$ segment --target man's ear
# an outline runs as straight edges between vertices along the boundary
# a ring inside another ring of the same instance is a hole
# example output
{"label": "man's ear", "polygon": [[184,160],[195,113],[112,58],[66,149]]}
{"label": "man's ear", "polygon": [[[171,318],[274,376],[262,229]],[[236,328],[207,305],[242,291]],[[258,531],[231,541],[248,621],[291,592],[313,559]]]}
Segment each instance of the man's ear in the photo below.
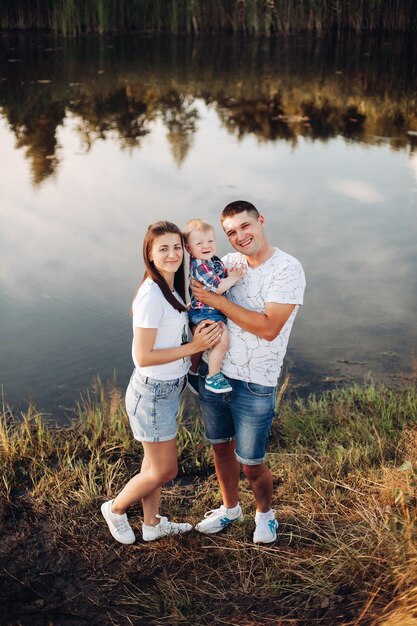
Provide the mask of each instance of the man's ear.
{"label": "man's ear", "polygon": [[258,219],[259,222],[263,225],[265,221],[265,220],[263,215],[260,215]]}

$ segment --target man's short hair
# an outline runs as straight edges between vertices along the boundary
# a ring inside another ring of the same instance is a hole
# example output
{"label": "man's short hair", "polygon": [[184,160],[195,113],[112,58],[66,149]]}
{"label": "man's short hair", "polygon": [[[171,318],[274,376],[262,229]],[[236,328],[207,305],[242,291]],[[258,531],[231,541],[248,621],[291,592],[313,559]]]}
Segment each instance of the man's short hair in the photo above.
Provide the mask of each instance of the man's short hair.
{"label": "man's short hair", "polygon": [[242,200],[238,200],[230,203],[224,208],[221,214],[221,222],[223,222],[226,218],[245,211],[252,214],[257,220],[260,216],[260,213],[253,204],[247,201]]}
{"label": "man's short hair", "polygon": [[192,219],[188,221],[185,225],[183,229],[183,237],[186,244],[191,233],[191,232],[195,231],[206,232],[210,230],[214,230],[214,228],[211,224],[204,220],[198,218]]}

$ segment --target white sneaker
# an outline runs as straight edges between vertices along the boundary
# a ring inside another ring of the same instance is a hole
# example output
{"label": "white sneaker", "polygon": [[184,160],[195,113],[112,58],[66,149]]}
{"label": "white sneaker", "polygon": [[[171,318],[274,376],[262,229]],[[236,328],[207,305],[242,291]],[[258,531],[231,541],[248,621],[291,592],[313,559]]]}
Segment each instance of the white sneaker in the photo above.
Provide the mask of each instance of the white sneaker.
{"label": "white sneaker", "polygon": [[111,534],[116,540],[123,544],[131,544],[135,542],[135,535],[127,519],[127,515],[125,514],[118,515],[111,511],[113,499],[102,504],[101,509],[102,514],[108,525]]}
{"label": "white sneaker", "polygon": [[243,519],[243,513],[239,504],[233,509],[229,509],[222,505],[217,509],[209,511],[205,514],[204,519],[195,526],[196,530],[202,533],[209,534],[217,533],[225,528],[235,521],[241,522]]}
{"label": "white sneaker", "polygon": [[149,526],[142,523],[142,533],[144,541],[152,541],[159,538],[170,535],[175,535],[185,533],[191,531],[193,527],[188,523],[180,523],[170,522],[166,517],[162,517],[159,515],[155,515],[160,519],[160,523],[155,526]]}
{"label": "white sneaker", "polygon": [[262,514],[257,512],[255,516],[255,525],[256,525],[253,537],[253,543],[270,543],[275,541],[277,536],[276,531],[278,527],[278,523],[275,517],[275,511],[271,509],[268,514]]}

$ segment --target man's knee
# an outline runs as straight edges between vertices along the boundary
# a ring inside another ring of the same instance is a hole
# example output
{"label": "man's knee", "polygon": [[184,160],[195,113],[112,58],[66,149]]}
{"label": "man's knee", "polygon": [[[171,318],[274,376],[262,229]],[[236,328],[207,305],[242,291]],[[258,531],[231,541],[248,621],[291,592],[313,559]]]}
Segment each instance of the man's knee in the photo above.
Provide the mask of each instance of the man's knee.
{"label": "man's knee", "polygon": [[213,444],[213,451],[217,461],[227,461],[231,459],[236,459],[235,454],[235,440],[230,440],[232,441],[228,441],[221,443]]}
{"label": "man's knee", "polygon": [[242,470],[245,476],[250,480],[255,480],[265,473],[269,471],[267,467],[264,463],[260,463],[262,464],[250,465],[242,464]]}

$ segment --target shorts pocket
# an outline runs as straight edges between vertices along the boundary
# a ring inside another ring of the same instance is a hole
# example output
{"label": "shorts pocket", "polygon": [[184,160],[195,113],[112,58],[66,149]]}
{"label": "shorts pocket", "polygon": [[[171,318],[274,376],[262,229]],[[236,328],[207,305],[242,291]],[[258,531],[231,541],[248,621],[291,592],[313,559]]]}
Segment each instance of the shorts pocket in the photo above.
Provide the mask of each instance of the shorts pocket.
{"label": "shorts pocket", "polygon": [[275,392],[275,387],[271,387],[258,384],[254,383],[246,382],[246,386],[248,390],[252,395],[260,397],[272,397]]}
{"label": "shorts pocket", "polygon": [[135,390],[130,383],[127,389],[125,398],[126,410],[128,414],[133,416],[136,415],[137,410],[138,406],[141,396],[141,394]]}

